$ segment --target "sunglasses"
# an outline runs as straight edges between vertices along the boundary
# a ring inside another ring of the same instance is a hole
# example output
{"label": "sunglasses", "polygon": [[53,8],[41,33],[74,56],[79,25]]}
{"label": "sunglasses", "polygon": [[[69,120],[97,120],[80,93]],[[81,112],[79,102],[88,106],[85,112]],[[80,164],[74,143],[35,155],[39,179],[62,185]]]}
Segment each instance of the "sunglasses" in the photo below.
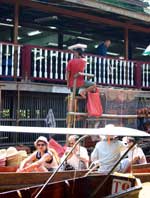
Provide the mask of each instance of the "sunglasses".
{"label": "sunglasses", "polygon": [[42,146],[41,147],[45,146],[45,144],[44,144],[37,144],[38,147]]}

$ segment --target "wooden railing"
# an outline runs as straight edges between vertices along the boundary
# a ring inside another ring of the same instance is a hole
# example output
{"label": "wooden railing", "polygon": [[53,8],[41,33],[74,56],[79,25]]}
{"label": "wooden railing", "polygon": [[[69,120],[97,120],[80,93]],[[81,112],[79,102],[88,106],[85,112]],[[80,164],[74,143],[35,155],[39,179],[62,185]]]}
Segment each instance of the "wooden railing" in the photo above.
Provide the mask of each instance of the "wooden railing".
{"label": "wooden railing", "polygon": [[[4,43],[0,43],[0,77],[4,77],[6,78],[10,77],[14,78],[14,77],[37,81],[44,82],[49,82],[65,83],[65,76],[66,66],[69,60],[73,58],[73,54],[71,51],[55,49],[29,45],[23,46]],[[92,54],[84,54],[87,64],[85,71],[87,73],[95,74],[94,81],[98,84],[112,86],[143,88],[150,89],[150,62],[143,62],[128,60],[117,59],[115,58],[97,56]],[[15,63],[14,59],[17,59],[16,65]]]}
{"label": "wooden railing", "polygon": [[3,76],[5,80],[7,76],[7,80],[10,79],[17,77],[21,77],[21,45],[16,45],[9,43],[0,43],[0,76],[2,80]]}

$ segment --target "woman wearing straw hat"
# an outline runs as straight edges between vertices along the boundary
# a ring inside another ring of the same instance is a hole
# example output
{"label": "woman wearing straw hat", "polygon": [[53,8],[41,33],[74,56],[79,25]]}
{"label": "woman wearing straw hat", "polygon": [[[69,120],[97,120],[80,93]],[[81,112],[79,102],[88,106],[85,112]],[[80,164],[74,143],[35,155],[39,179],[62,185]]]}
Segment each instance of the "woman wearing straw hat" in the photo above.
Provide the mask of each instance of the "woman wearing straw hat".
{"label": "woman wearing straw hat", "polygon": [[57,155],[55,150],[51,149],[48,148],[48,142],[46,137],[42,136],[40,136],[34,143],[35,146],[37,150],[33,153],[27,158],[22,162],[17,172],[46,172],[51,171],[57,168],[59,164],[59,159]]}

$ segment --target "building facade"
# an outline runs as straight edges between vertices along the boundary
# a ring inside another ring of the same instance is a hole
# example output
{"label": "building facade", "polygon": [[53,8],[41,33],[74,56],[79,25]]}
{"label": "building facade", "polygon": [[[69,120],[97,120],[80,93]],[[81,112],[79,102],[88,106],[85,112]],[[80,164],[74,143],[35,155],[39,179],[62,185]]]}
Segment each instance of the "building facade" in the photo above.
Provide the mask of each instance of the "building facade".
{"label": "building facade", "polygon": [[[86,72],[95,74],[94,80],[98,86],[103,87],[104,91],[102,91],[106,98],[108,88],[127,89],[131,89],[133,92],[138,90],[138,95],[136,92],[136,100],[138,97],[138,101],[134,107],[135,112],[139,108],[149,107],[149,95],[147,91],[150,89],[150,62],[149,58],[142,55],[143,51],[149,43],[150,28],[149,27],[150,17],[149,13],[143,10],[149,8],[148,3],[141,1],[136,1],[136,14],[133,10],[134,1],[127,1],[123,4],[121,0],[116,7],[113,1],[78,1],[74,0],[58,1],[38,1],[24,0],[20,1],[12,0],[0,0],[0,6],[1,10],[0,15],[0,87],[1,99],[0,106],[1,124],[6,125],[46,126],[46,120],[49,110],[52,109],[56,122],[57,127],[66,127],[66,98],[70,91],[66,88],[65,74],[66,66],[68,61],[73,58],[73,52],[67,48],[74,44],[79,43],[87,45],[84,55],[87,61]],[[21,135],[17,135],[0,141],[5,144],[16,143],[26,143],[30,144],[36,136],[29,137]],[[112,43],[109,49],[106,57],[99,56],[97,49],[98,44],[107,39],[110,39]],[[106,105],[111,99],[104,101],[103,105],[106,112],[110,112]],[[7,137],[8,134],[3,133],[2,136]]]}

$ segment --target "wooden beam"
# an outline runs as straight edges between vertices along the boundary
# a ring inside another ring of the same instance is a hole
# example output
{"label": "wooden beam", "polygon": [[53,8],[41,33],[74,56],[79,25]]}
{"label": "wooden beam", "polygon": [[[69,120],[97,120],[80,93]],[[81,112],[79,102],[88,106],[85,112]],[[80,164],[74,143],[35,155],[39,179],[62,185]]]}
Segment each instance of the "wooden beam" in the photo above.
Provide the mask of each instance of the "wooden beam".
{"label": "wooden beam", "polygon": [[19,6],[17,2],[14,6],[14,27],[13,42],[16,44],[18,44],[18,31],[19,17]]}
{"label": "wooden beam", "polygon": [[[14,25],[13,38],[13,42],[16,44],[18,44],[18,32],[19,18],[19,7],[18,0],[17,0],[14,6]],[[18,55],[17,46],[15,46],[14,49],[14,78],[16,81],[17,77],[17,69]]]}
{"label": "wooden beam", "polygon": [[129,47],[129,43],[128,30],[129,29],[125,28],[124,33],[124,42],[125,40],[124,45],[124,49],[125,53],[124,51],[125,57],[125,59],[128,59],[128,53]]}
{"label": "wooden beam", "polygon": [[[107,3],[101,2],[100,1],[98,2],[95,0],[83,0],[85,1],[81,0],[63,0],[66,2],[74,3],[74,4],[88,7],[99,10],[100,12],[100,10],[111,13],[116,14],[122,15],[128,17],[133,18],[137,20],[144,21],[149,23],[150,21],[149,15],[142,13],[137,13],[133,11],[128,10],[123,8],[112,5]],[[134,4],[135,6],[135,1]],[[142,1],[141,3],[143,3]]]}
{"label": "wooden beam", "polygon": [[[150,33],[150,28],[147,28],[131,24],[125,23],[118,21],[102,17],[92,15],[82,12],[78,12],[62,8],[56,7],[58,6],[47,5],[35,2],[28,0],[20,0],[19,3],[21,6],[26,7],[34,8],[36,10],[42,11],[44,12],[53,13],[68,17],[72,17],[78,19],[82,19],[86,21],[88,24],[88,22],[93,23],[102,24],[100,23],[106,24],[112,26],[124,28],[127,27],[132,30],[137,31],[148,33]],[[16,3],[16,0],[0,0],[0,2],[2,2],[12,4]]]}

